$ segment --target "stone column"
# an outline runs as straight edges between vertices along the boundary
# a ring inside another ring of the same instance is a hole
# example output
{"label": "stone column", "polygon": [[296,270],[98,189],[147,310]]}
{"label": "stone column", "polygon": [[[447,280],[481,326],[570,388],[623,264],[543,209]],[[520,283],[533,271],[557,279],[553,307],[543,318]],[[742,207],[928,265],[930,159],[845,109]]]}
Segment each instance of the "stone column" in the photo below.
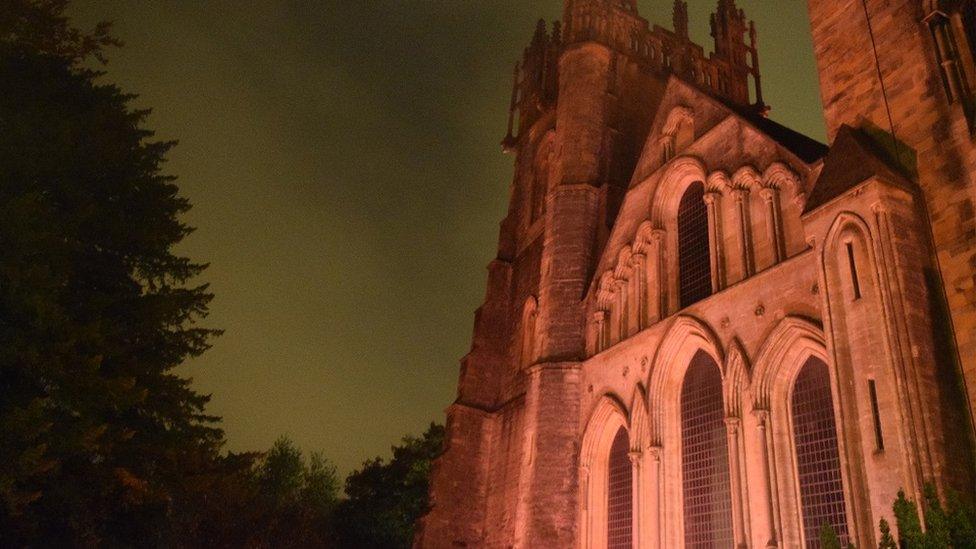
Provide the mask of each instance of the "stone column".
{"label": "stone column", "polygon": [[725,288],[725,277],[723,257],[723,244],[721,226],[721,192],[712,190],[705,193],[704,200],[706,205],[708,222],[710,245],[710,257],[713,292],[718,292]]}
{"label": "stone column", "polygon": [[594,342],[594,354],[598,353],[607,348],[608,344],[606,334],[606,327],[607,311],[599,310],[594,315],[594,323],[596,332]]}
{"label": "stone column", "polygon": [[725,421],[727,429],[730,475],[730,486],[733,502],[733,534],[736,547],[744,547],[748,545],[748,531],[745,518],[748,502],[741,479],[741,468],[739,448],[739,431],[741,420],[737,417],[726,417]]}
{"label": "stone column", "polygon": [[773,245],[774,255],[774,263],[778,264],[785,259],[785,245],[782,233],[781,214],[779,207],[778,194],[778,190],[774,185],[761,188],[760,195],[765,204],[767,213],[767,225],[768,237]]}
{"label": "stone column", "polygon": [[749,189],[740,187],[732,189],[732,193],[735,201],[739,219],[739,238],[741,245],[741,259],[743,266],[744,277],[747,278],[754,274],[755,268],[752,245],[751,230],[751,221],[749,197]]}
{"label": "stone column", "polygon": [[642,254],[633,254],[630,259],[631,275],[630,279],[631,283],[631,299],[630,314],[631,332],[635,333],[640,331],[647,327],[647,315],[648,303],[647,296],[646,265],[645,267],[646,257]]}
{"label": "stone column", "polygon": [[652,540],[651,548],[664,549],[666,546],[663,529],[664,519],[664,481],[661,460],[664,449],[660,446],[652,446],[648,448],[651,461],[651,468],[649,475],[653,482],[650,490],[652,497],[649,502],[651,513],[651,522],[648,526],[651,533],[648,539]]}
{"label": "stone column", "polygon": [[615,303],[618,310],[616,319],[617,323],[618,336],[615,341],[617,342],[625,340],[630,334],[629,292],[629,282],[627,278],[620,278],[615,281],[614,285],[616,297]]}
{"label": "stone column", "polygon": [[641,473],[641,466],[642,452],[638,450],[632,450],[628,455],[632,465],[632,544],[635,549],[641,548],[641,522],[640,518],[642,509],[640,496],[642,484]]}
{"label": "stone column", "polygon": [[648,321],[649,325],[668,316],[669,305],[668,300],[670,281],[667,276],[668,270],[666,264],[667,260],[665,252],[665,230],[655,229],[651,235],[651,254],[647,261],[648,271],[648,288],[649,304],[648,309],[650,317]]}
{"label": "stone column", "polygon": [[769,425],[769,412],[765,410],[754,410],[757,420],[757,432],[761,449],[761,458],[760,462],[761,470],[762,486],[764,493],[765,510],[769,527],[768,535],[767,548],[774,548],[778,546],[777,521],[775,514],[775,493],[769,444],[770,444],[768,429]]}

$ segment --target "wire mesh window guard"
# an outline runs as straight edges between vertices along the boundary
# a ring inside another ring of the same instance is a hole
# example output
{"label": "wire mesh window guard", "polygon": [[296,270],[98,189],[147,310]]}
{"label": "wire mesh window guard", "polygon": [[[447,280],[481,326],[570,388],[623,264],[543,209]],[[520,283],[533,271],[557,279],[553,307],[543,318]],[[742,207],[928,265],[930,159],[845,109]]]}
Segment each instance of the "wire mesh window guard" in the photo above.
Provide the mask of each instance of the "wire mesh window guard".
{"label": "wire mesh window guard", "polygon": [[724,419],[721,373],[714,359],[700,350],[692,360],[683,382],[681,398],[681,423],[684,525],[685,547],[691,549],[708,549],[733,546],[730,481],[726,427]]}
{"label": "wire mesh window guard", "polygon": [[807,549],[820,549],[820,533],[824,525],[831,526],[841,539],[841,546],[846,547],[849,539],[834,412],[828,367],[822,360],[811,357],[803,367],[795,382],[792,397],[792,411],[804,534]]}
{"label": "wire mesh window guard", "polygon": [[678,212],[678,237],[680,304],[682,308],[689,306],[711,295],[712,289],[707,208],[704,202],[704,184],[696,181],[685,192],[680,201]]}
{"label": "wire mesh window guard", "polygon": [[617,433],[612,444],[609,457],[608,502],[608,549],[632,549],[632,504],[632,466],[629,456],[629,447],[627,431],[621,427]]}

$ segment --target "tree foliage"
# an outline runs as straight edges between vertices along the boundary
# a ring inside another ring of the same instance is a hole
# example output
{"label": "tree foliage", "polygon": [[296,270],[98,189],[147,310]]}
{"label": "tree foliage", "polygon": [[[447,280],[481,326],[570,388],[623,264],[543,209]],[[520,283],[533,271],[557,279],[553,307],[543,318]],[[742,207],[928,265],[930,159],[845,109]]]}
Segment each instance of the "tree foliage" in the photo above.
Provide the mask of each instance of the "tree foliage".
{"label": "tree foliage", "polygon": [[[950,490],[946,497],[946,507],[940,500],[933,485],[925,485],[923,492],[925,508],[924,532],[916,503],[908,500],[903,491],[899,491],[898,497],[893,506],[898,532],[898,540],[901,547],[915,549],[969,549],[976,548],[976,532],[973,528],[974,516],[973,510],[969,504],[963,502],[957,494]],[[891,529],[883,519],[880,527],[883,534]],[[883,544],[879,547],[888,547]]]}
{"label": "tree foliage", "polygon": [[212,297],[205,285],[192,282],[206,267],[173,253],[173,248],[192,230],[179,220],[190,206],[161,166],[172,143],[157,141],[144,125],[148,112],[130,108],[131,97],[112,85],[97,83],[97,74],[78,67],[81,61],[113,43],[105,24],[88,33],[71,28],[63,14],[66,1],[20,0],[1,4],[0,15],[0,422],[4,437],[0,449],[0,544],[77,545],[140,543],[146,545],[166,544],[170,536],[164,521],[193,489],[184,483],[220,466],[223,433],[204,409],[210,397],[197,393],[173,370],[186,359],[205,352],[218,331],[198,326]]}
{"label": "tree foliage", "polygon": [[393,458],[388,463],[379,458],[366,462],[361,469],[351,474],[346,481],[345,491],[348,499],[341,502],[336,514],[336,533],[339,546],[353,548],[387,548],[410,547],[413,541],[414,527],[418,519],[428,511],[429,478],[433,460],[440,454],[444,436],[444,426],[432,424],[421,437],[404,437],[401,446],[393,447]]}
{"label": "tree foliage", "polygon": [[198,394],[175,368],[206,351],[219,331],[200,326],[212,297],[206,285],[194,282],[207,266],[176,254],[173,249],[193,230],[180,220],[191,206],[162,166],[173,143],[157,140],[145,124],[149,112],[131,107],[132,96],[101,80],[102,74],[85,68],[90,60],[105,61],[104,48],[119,45],[104,22],[88,32],[73,27],[64,13],[70,0],[6,0],[0,3],[0,437],[0,547],[408,547],[415,522],[427,509],[428,478],[432,460],[440,451],[444,428],[434,425],[420,438],[406,437],[389,462],[373,459],[347,479],[343,501],[335,468],[320,454],[305,456],[285,437],[265,453],[223,454],[224,437],[217,418],[205,412],[210,396]]}

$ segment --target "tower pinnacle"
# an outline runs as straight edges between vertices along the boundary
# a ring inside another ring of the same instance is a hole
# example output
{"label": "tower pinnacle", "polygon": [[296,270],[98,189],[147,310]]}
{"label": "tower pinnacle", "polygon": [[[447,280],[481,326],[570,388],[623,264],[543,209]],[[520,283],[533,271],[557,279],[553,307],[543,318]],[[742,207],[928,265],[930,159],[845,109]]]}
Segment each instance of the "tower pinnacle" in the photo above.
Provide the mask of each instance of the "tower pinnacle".
{"label": "tower pinnacle", "polygon": [[673,10],[673,24],[675,33],[680,37],[687,39],[689,36],[689,24],[688,5],[686,1],[680,0],[675,0]]}

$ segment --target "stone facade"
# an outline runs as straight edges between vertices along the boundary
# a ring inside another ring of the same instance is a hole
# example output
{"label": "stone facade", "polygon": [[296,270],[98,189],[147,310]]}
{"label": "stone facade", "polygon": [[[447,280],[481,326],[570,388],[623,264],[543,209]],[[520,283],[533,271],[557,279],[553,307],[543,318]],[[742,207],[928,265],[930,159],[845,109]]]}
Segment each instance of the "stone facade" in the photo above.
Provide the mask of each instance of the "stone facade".
{"label": "stone facade", "polygon": [[[974,141],[976,10],[973,0],[810,0],[810,13],[831,143],[829,148],[764,118],[755,28],[731,0],[720,0],[711,21],[715,52],[708,55],[688,38],[687,5],[675,1],[673,31],[650,25],[638,15],[635,0],[565,0],[564,26],[541,23],[515,71],[509,130],[502,145],[516,157],[509,212],[501,225],[498,256],[489,266],[486,300],[476,313],[472,350],[462,361],[458,398],[447,411],[448,441],[432,477],[432,509],[419,526],[418,547],[817,547],[814,533],[825,523],[859,547],[876,546],[878,520],[887,517],[899,488],[918,501],[925,483],[973,493],[972,417],[976,396],[976,147]],[[632,465],[629,479],[610,471],[624,458]],[[628,445],[613,444],[624,432]]]}

